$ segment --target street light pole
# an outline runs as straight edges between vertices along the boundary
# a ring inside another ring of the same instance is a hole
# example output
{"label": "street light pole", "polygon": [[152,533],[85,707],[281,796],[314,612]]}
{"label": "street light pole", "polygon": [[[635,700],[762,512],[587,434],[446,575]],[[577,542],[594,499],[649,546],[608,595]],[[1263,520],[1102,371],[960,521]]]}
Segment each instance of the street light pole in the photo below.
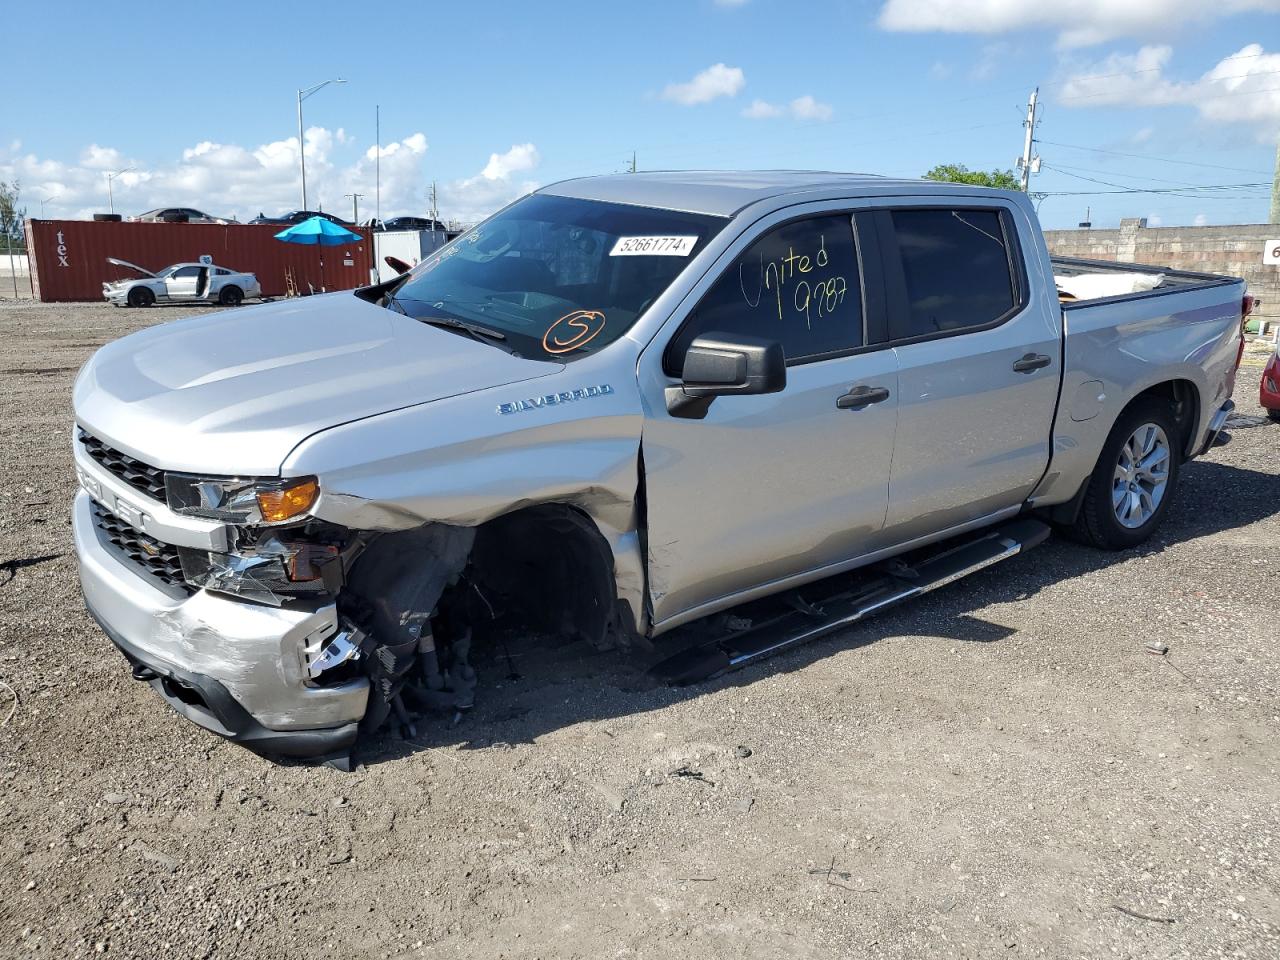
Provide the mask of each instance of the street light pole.
{"label": "street light pole", "polygon": [[356,193],[343,195],[345,198],[349,198],[353,200],[353,224],[359,225],[358,212],[358,200],[366,196]]}
{"label": "street light pole", "polygon": [[114,172],[105,172],[109,194],[109,212],[114,215],[113,194],[113,180],[128,172],[132,172],[133,168],[126,168],[126,169]]}
{"label": "street light pole", "polygon": [[304,90],[297,90],[297,115],[302,201],[302,209],[307,211],[307,196],[305,162],[305,147],[302,105],[303,101],[330,83],[346,83],[344,78],[336,78],[322,82]]}

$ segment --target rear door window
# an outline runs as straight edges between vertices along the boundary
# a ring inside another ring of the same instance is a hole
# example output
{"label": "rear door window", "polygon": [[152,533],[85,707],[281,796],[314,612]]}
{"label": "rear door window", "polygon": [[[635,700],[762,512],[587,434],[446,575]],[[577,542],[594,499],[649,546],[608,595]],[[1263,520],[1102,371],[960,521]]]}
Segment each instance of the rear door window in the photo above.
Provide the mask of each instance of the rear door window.
{"label": "rear door window", "polygon": [[996,209],[896,209],[889,213],[900,257],[902,276],[905,286],[905,308],[890,311],[890,338],[896,340],[931,336],[998,324],[1021,305],[1019,272],[1014,268],[1018,254],[1006,216]]}
{"label": "rear door window", "polygon": [[747,248],[709,290],[667,349],[664,366],[669,375],[679,376],[688,347],[696,337],[708,333],[747,335],[780,342],[790,364],[846,353],[864,345],[863,308],[856,247],[850,214],[840,214],[794,221],[769,231]]}

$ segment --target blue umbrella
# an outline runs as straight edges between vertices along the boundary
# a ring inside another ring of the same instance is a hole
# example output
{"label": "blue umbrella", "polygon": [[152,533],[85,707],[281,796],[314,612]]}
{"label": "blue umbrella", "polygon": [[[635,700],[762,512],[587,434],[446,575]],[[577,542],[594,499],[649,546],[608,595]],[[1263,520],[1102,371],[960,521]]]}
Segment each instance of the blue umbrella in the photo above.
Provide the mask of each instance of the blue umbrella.
{"label": "blue umbrella", "polygon": [[332,246],[361,241],[361,236],[340,226],[332,221],[320,216],[314,216],[275,234],[275,238],[285,242],[312,245],[323,245]]}
{"label": "blue umbrella", "polygon": [[[315,216],[287,228],[276,234],[275,238],[284,242],[307,245],[336,246],[361,241],[363,237],[323,217]],[[323,254],[320,261],[322,293],[325,289],[323,270],[324,268]]]}

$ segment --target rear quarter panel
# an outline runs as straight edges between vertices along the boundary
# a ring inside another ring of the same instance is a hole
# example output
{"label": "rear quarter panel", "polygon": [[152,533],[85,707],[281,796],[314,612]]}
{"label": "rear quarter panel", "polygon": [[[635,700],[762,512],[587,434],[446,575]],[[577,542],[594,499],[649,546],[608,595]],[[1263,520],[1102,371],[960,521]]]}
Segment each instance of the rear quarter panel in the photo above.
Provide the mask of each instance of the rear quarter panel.
{"label": "rear quarter panel", "polygon": [[1063,385],[1054,428],[1052,461],[1046,477],[1030,500],[1038,507],[1069,501],[1094,469],[1104,442],[1122,411],[1141,392],[1167,381],[1184,380],[1195,386],[1198,402],[1189,450],[1196,450],[1203,443],[1212,414],[1231,396],[1238,345],[1243,280],[1213,286],[1082,304],[1064,310],[1065,343]]}

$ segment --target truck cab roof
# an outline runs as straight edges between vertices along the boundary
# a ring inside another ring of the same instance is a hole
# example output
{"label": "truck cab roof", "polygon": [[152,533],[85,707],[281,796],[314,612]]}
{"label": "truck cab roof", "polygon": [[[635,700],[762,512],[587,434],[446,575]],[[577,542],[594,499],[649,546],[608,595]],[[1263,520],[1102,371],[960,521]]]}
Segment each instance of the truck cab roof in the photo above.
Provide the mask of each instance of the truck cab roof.
{"label": "truck cab roof", "polygon": [[888,178],[870,174],[787,170],[741,171],[711,171],[663,171],[572,179],[551,184],[538,191],[545,194],[730,217],[761,201],[774,201],[776,206],[837,196],[878,196],[935,194],[939,196],[971,195],[1025,197],[1019,193],[936,181]]}

